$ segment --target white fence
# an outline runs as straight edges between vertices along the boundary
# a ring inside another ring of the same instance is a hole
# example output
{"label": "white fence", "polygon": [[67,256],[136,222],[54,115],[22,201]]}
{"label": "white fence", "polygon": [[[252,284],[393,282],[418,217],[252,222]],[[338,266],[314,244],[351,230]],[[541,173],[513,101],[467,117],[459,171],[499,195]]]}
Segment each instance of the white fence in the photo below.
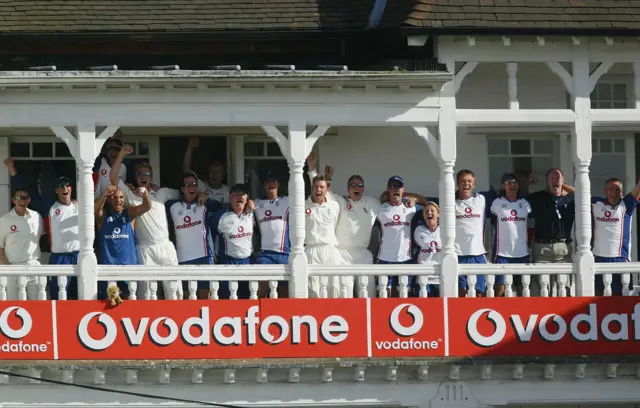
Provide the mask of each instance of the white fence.
{"label": "white fence", "polygon": [[[164,282],[164,299],[177,299],[181,291],[180,281],[187,281],[185,298],[197,299],[197,282],[209,282],[209,298],[219,299],[220,283],[228,282],[229,299],[239,299],[238,290],[241,283],[247,282],[249,299],[258,299],[260,282],[268,286],[267,297],[278,298],[278,282],[288,282],[290,287],[301,281],[315,281],[318,289],[314,291],[307,291],[306,297],[376,297],[387,297],[391,294],[386,289],[391,277],[398,277],[394,293],[401,297],[411,296],[410,276],[417,280],[415,296],[428,297],[427,284],[435,280],[442,286],[457,287],[457,276],[453,274],[442,275],[438,265],[351,265],[337,266],[309,265],[304,273],[292,274],[290,265],[224,265],[198,266],[194,265],[174,266],[114,266],[98,265],[96,278],[87,284],[97,286],[98,282],[127,281],[131,295],[130,299],[158,299],[158,282]],[[556,297],[573,296],[593,292],[593,276],[578,280],[575,264],[458,264],[458,275],[467,275],[470,288],[466,297],[478,297],[475,287],[478,275],[485,275],[487,283],[486,296],[495,297],[495,278],[499,275],[505,275],[505,297],[552,296]],[[69,278],[76,276],[85,281],[91,278],[79,276],[80,266],[70,265],[56,265],[24,266],[13,265],[0,267],[0,300],[47,300],[51,295],[48,291],[48,277],[58,277],[58,299],[66,301]],[[622,295],[626,296],[639,294],[638,277],[640,273],[640,263],[606,263],[596,264],[595,275],[603,275],[604,296],[612,295],[613,275],[621,275]],[[513,279],[520,275],[520,283],[516,286]],[[633,280],[633,289],[628,288]]]}

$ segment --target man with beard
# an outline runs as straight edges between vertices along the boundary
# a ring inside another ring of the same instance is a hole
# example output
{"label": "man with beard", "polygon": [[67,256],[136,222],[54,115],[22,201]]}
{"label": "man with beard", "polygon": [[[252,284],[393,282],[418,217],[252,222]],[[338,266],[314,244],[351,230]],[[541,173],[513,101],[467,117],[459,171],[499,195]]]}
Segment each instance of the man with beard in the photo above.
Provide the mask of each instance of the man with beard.
{"label": "man with beard", "polygon": [[[344,264],[337,247],[338,241],[336,235],[336,228],[340,213],[340,206],[335,200],[327,200],[327,182],[323,176],[317,176],[312,180],[311,195],[306,201],[305,218],[306,233],[305,238],[305,251],[309,264],[334,265]],[[338,277],[329,277],[327,290],[329,298],[340,298],[340,286]],[[314,276],[309,278],[309,297],[320,297],[320,277]],[[350,276],[348,293],[353,293],[353,277]]]}
{"label": "man with beard", "polygon": [[[72,193],[71,180],[66,177],[60,177],[56,185],[55,191],[57,198],[56,202],[38,194],[37,189],[30,189],[30,202],[29,207],[38,212],[44,219],[44,226],[48,236],[51,253],[48,264],[55,265],[76,265],[80,246],[78,220],[79,209],[77,201],[71,199]],[[17,186],[27,185],[26,181],[18,174],[13,158],[9,157],[4,162],[11,176],[12,185]],[[71,277],[67,289],[67,299],[77,299],[77,277]],[[59,296],[58,278],[50,277],[50,296],[52,300],[58,300]]]}
{"label": "man with beard", "polygon": [[[632,217],[640,199],[640,179],[632,191],[632,192],[623,197],[623,188],[622,181],[616,178],[612,178],[605,181],[604,198],[598,197],[592,197],[592,211],[594,223],[593,244],[593,252],[596,263],[630,262],[631,230]],[[622,288],[621,274],[614,274],[611,286],[613,295],[622,295]],[[600,296],[604,289],[603,275],[599,274],[595,279],[596,290]]]}
{"label": "man with beard", "polygon": [[[97,200],[108,186],[113,185],[111,182],[111,169],[123,146],[122,139],[122,134],[119,129],[114,135],[105,142],[102,152],[98,157],[94,166],[94,172],[93,174],[95,187],[94,198]],[[124,183],[126,181],[127,169],[125,165],[121,164],[118,176]]]}
{"label": "man with beard", "polygon": [[[0,218],[0,265],[39,265],[40,251],[39,242],[44,230],[42,217],[36,211],[32,211],[27,208],[30,202],[29,192],[26,187],[16,186],[12,192],[12,201],[14,208]],[[29,276],[26,284],[27,300],[33,300],[38,299],[37,277]],[[7,284],[17,289],[11,296],[14,300],[18,298],[18,277]]]}
{"label": "man with beard", "polygon": [[[209,198],[203,205],[197,201],[198,195],[198,179],[194,173],[186,173],[183,177],[183,181],[181,189],[181,196],[179,200],[170,200],[165,203],[170,230],[174,232],[178,261],[180,265],[214,265],[214,258],[212,233],[215,229],[215,214],[223,208],[220,202]],[[198,298],[203,299],[208,298],[209,290],[207,281],[198,281]],[[183,288],[186,295],[187,289]]]}
{"label": "man with beard", "polygon": [[[96,236],[99,252],[99,264],[106,265],[134,265],[138,264],[136,253],[134,224],[136,219],[151,209],[152,205],[147,188],[139,188],[138,193],[142,198],[142,204],[125,206],[125,193],[117,187],[110,185],[95,202],[94,208],[97,232]],[[98,296],[103,299],[106,297],[107,281],[98,281]],[[125,282],[119,282],[120,289],[128,295],[128,288]],[[108,205],[105,211],[105,204]]]}
{"label": "man with beard", "polygon": [[[422,211],[422,207],[413,203],[406,205],[403,200],[404,180],[398,175],[390,177],[387,184],[387,201],[380,206],[377,215],[376,221],[380,228],[381,235],[376,264],[406,264],[413,263],[411,249],[412,240],[411,231],[412,220],[416,213]],[[399,278],[395,276],[388,279],[387,289],[390,296],[394,297],[398,296]],[[413,277],[408,276],[408,288],[412,287]]]}
{"label": "man with beard", "polygon": [[[165,203],[171,200],[177,200],[180,196],[180,191],[168,188],[163,188],[153,185],[153,171],[151,165],[147,163],[143,163],[135,165],[135,190],[129,189],[120,177],[122,163],[125,157],[133,152],[133,147],[125,144],[115,159],[111,168],[110,181],[112,185],[116,185],[124,192],[126,205],[140,205],[143,199],[138,190],[143,187],[148,192],[152,203],[151,209],[139,217],[136,223],[136,242],[137,262],[142,265],[179,265],[175,246],[170,240]],[[149,294],[146,282],[139,282],[138,289],[141,299],[146,299]],[[171,289],[170,281],[165,281],[163,285],[165,298],[169,298]],[[183,299],[182,286],[178,284],[177,299]],[[201,202],[206,201],[207,197],[202,193]]]}
{"label": "man with beard", "polygon": [[[225,166],[219,161],[212,161],[207,168],[207,179],[206,183],[198,179],[198,184],[205,187],[209,194],[209,198],[223,203],[227,202],[229,195],[229,190],[228,186],[222,183],[225,176]],[[192,160],[193,152],[199,145],[199,138],[191,138],[189,140],[187,149],[184,156],[183,165],[183,171],[186,173],[193,172],[192,167]]]}

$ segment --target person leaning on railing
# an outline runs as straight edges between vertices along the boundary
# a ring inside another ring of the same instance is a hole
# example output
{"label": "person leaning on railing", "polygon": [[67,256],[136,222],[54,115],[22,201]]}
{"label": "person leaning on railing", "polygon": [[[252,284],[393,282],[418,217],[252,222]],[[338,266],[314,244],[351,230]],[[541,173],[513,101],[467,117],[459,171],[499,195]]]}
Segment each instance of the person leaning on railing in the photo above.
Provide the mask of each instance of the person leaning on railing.
{"label": "person leaning on railing", "polygon": [[[623,197],[623,185],[621,179],[611,178],[605,182],[604,191],[604,198],[598,197],[592,197],[592,213],[594,222],[593,245],[593,252],[596,263],[630,262],[630,249],[632,217],[637,206],[640,195],[640,178],[632,192]],[[612,276],[611,290],[613,295],[622,295],[622,275],[618,273]],[[604,294],[604,283],[602,274],[597,274],[595,280],[596,294],[600,295]]]}
{"label": "person leaning on railing", "polygon": [[[39,242],[44,232],[44,225],[42,217],[38,213],[27,208],[31,200],[27,187],[16,186],[12,192],[12,201],[14,208],[0,218],[0,264],[7,265],[39,265],[40,251]],[[37,300],[39,290],[35,276],[28,276],[26,286],[27,300]],[[10,279],[11,285],[8,281],[8,287],[15,287],[16,291],[12,294],[7,294],[8,299],[18,299],[18,287],[17,283],[19,278]]]}
{"label": "person leaning on railing", "polygon": [[[151,209],[152,205],[147,188],[140,188],[138,193],[142,198],[142,204],[125,206],[125,193],[117,187],[110,185],[94,203],[95,221],[97,231],[96,236],[99,251],[98,264],[107,265],[138,265],[135,244],[135,232],[134,227],[135,219]],[[98,285],[98,299],[106,299],[108,282],[100,281]],[[126,298],[129,294],[127,283],[122,281],[117,283]],[[105,204],[108,204],[105,212]]]}
{"label": "person leaning on railing", "polygon": [[[441,241],[439,224],[440,208],[437,203],[428,201],[424,205],[422,213],[422,217],[413,217],[411,225],[411,236],[416,249],[414,259],[416,264],[431,265],[440,264],[441,260]],[[438,276],[427,276],[426,292],[429,297],[440,297],[440,280]],[[418,297],[420,288],[414,285]]]}

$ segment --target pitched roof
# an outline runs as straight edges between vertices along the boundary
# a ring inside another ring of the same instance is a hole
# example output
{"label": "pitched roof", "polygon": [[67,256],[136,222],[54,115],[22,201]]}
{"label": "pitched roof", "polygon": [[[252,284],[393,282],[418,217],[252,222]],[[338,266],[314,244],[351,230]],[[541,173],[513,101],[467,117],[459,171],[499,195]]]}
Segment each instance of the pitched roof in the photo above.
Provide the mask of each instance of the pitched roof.
{"label": "pitched roof", "polygon": [[165,0],[0,0],[0,33],[21,33],[136,32],[204,32],[208,31],[347,30],[364,28],[374,0]]}
{"label": "pitched roof", "polygon": [[396,27],[462,30],[466,29],[483,30],[481,29],[542,31],[549,30],[611,30],[640,29],[640,0],[392,0],[388,3],[379,27]]}

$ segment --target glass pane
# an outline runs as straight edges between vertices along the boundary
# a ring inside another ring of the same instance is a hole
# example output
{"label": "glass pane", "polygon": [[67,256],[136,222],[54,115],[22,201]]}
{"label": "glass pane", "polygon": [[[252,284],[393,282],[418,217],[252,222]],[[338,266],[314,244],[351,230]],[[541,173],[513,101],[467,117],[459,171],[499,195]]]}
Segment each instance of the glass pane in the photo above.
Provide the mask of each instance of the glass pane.
{"label": "glass pane", "polygon": [[594,139],[596,138],[592,139],[592,153],[597,153],[599,150],[599,139]]}
{"label": "glass pane", "polygon": [[279,147],[277,143],[273,142],[269,142],[268,144],[267,142],[267,156],[272,157],[282,157],[282,155]]}
{"label": "glass pane", "polygon": [[138,151],[136,143],[127,143],[133,148],[133,152],[129,155],[133,156],[137,156],[138,155],[137,151]]}
{"label": "glass pane", "polygon": [[530,191],[535,191],[544,189],[545,185],[545,176],[548,170],[554,167],[554,162],[553,157],[549,156],[550,157],[534,157],[532,160],[532,176],[537,180],[536,184],[530,186]]}
{"label": "glass pane", "polygon": [[602,153],[612,153],[613,151],[613,140],[611,139],[600,139],[600,148],[599,152]]}
{"label": "glass pane", "polygon": [[55,156],[58,157],[72,157],[67,145],[65,143],[59,142],[55,144]]}
{"label": "glass pane", "polygon": [[[604,194],[604,184],[607,179],[614,177],[619,178],[624,180],[625,176],[625,170],[626,166],[625,155],[621,154],[605,154],[593,156],[590,168],[590,175],[592,195],[597,196]],[[624,191],[628,191],[628,187]]]}
{"label": "glass pane", "polygon": [[598,91],[598,99],[602,101],[608,100],[607,101],[612,99],[612,88],[611,84],[605,84],[607,83],[603,84],[599,84],[597,85]]}
{"label": "glass pane", "polygon": [[29,143],[11,143],[10,148],[10,156],[15,158],[18,157],[30,157],[30,148]]}
{"label": "glass pane", "polygon": [[248,186],[249,192],[249,197],[254,198],[265,196],[261,177],[269,172],[273,173],[278,177],[280,182],[279,195],[284,196],[288,194],[289,169],[286,160],[269,160],[249,159],[245,161],[245,182]]}
{"label": "glass pane", "polygon": [[489,159],[490,182],[490,186],[496,189],[499,189],[501,176],[506,172],[515,170],[513,164],[514,159],[510,157],[493,157]]}
{"label": "glass pane", "polygon": [[552,154],[553,152],[553,141],[550,139],[545,139],[541,140],[535,140],[533,141],[534,147],[534,153],[537,154]]}
{"label": "glass pane", "polygon": [[613,104],[612,108],[615,109],[626,109],[627,107],[627,102],[625,101],[614,101]]}
{"label": "glass pane", "polygon": [[149,154],[149,143],[145,142],[139,142],[138,145],[138,155],[144,156],[148,156]]}
{"label": "glass pane", "polygon": [[511,154],[531,154],[531,143],[529,139],[518,139],[514,140],[511,140]]}
{"label": "glass pane", "polygon": [[615,148],[615,152],[618,153],[624,153],[625,151],[625,143],[624,139],[616,139],[614,140]]}
{"label": "glass pane", "polygon": [[33,157],[41,157],[52,158],[53,156],[53,143],[49,142],[45,143],[33,143]]}
{"label": "glass pane", "polygon": [[627,99],[626,84],[613,84],[613,99],[615,100],[622,101],[626,101]]}
{"label": "glass pane", "polygon": [[604,100],[598,100],[596,108],[599,109],[610,109],[612,106],[612,102],[608,100],[602,101]]}
{"label": "glass pane", "polygon": [[488,139],[488,155],[496,155],[509,154],[508,145],[509,141],[506,139]]}
{"label": "glass pane", "polygon": [[598,104],[597,99],[596,99],[592,97],[591,100],[591,108],[594,109],[598,109]]}
{"label": "glass pane", "polygon": [[244,147],[244,152],[245,156],[263,157],[264,155],[264,143],[262,142],[245,142]]}

